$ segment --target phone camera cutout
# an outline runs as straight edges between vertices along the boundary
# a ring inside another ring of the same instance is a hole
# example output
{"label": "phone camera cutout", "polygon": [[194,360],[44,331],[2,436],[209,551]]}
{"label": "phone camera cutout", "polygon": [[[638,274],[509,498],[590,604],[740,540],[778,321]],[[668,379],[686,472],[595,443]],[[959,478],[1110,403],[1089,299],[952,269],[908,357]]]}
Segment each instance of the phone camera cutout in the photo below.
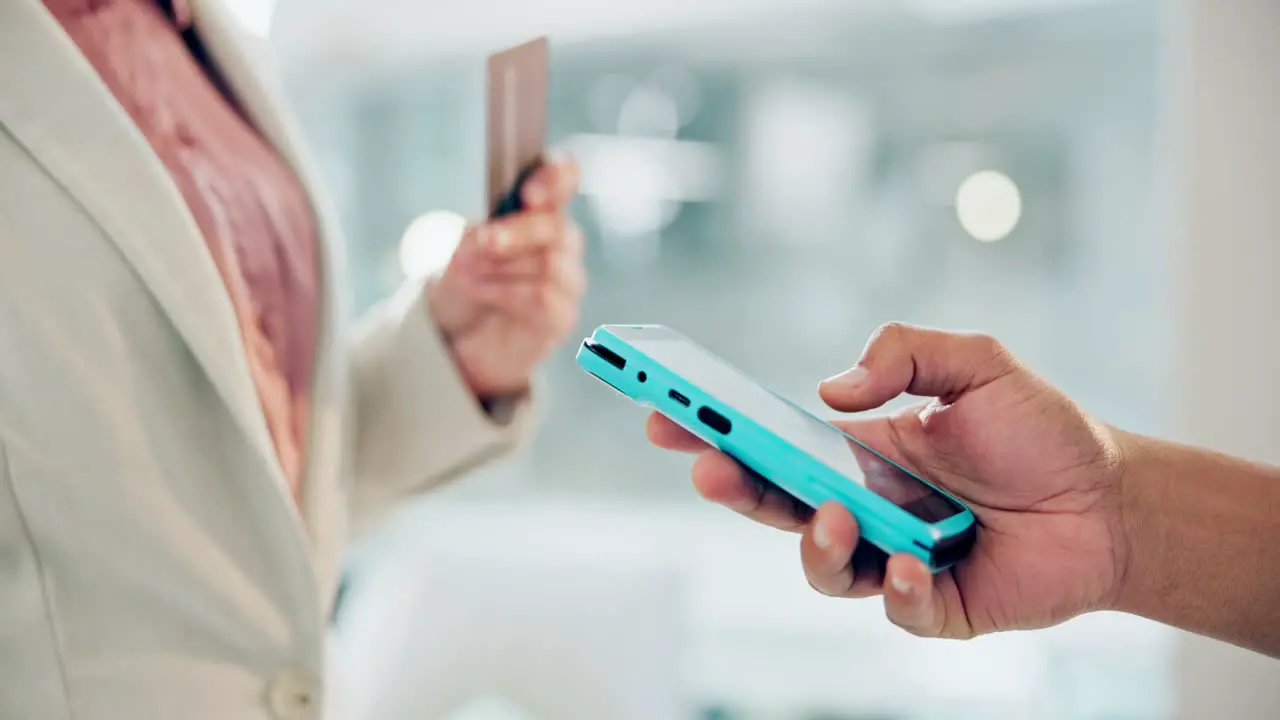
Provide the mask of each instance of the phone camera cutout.
{"label": "phone camera cutout", "polygon": [[698,419],[705,425],[723,435],[728,435],[731,430],[731,422],[724,416],[709,407],[703,406],[698,409],[697,414]]}
{"label": "phone camera cutout", "polygon": [[640,383],[644,383],[647,379],[647,375],[643,370],[637,373],[637,378]]}

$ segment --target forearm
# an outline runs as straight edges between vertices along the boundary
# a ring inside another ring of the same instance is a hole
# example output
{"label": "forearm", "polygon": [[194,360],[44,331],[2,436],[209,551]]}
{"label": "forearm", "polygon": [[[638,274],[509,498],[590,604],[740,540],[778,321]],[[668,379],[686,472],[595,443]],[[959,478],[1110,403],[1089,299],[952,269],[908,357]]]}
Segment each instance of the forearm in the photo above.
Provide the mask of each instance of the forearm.
{"label": "forearm", "polygon": [[464,382],[443,339],[425,311],[418,288],[411,286],[370,313],[358,329],[350,358],[354,425],[353,466],[355,481],[350,494],[354,528],[364,528],[395,503],[514,449],[529,430],[529,401],[522,400],[485,409]]}
{"label": "forearm", "polygon": [[1124,525],[1128,541],[1127,563],[1116,608],[1280,658],[1280,469],[1172,443],[1131,435],[1124,437],[1126,469],[1122,487]]}

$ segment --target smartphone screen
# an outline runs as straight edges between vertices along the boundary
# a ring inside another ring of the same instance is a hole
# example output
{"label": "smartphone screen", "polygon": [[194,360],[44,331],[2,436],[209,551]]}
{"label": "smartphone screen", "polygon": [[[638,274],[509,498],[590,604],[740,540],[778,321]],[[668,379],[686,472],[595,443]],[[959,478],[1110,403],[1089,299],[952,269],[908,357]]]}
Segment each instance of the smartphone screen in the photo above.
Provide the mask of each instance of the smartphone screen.
{"label": "smartphone screen", "polygon": [[918,478],[887,461],[847,434],[752,380],[732,366],[677,333],[663,329],[618,333],[640,351],[679,374],[709,394],[844,476],[894,503],[922,521],[933,523],[963,512],[963,507]]}

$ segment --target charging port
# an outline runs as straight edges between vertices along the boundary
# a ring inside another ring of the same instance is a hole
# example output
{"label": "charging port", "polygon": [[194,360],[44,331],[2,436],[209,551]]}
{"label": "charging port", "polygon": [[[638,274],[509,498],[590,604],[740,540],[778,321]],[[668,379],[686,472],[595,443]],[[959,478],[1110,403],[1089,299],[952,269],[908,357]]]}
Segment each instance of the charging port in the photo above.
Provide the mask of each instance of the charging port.
{"label": "charging port", "polygon": [[730,420],[709,407],[703,406],[697,412],[698,419],[705,425],[723,435],[728,435],[731,430],[731,424]]}
{"label": "charging port", "polygon": [[689,407],[691,405],[689,398],[674,390],[669,391],[669,396],[671,399],[685,407]]}

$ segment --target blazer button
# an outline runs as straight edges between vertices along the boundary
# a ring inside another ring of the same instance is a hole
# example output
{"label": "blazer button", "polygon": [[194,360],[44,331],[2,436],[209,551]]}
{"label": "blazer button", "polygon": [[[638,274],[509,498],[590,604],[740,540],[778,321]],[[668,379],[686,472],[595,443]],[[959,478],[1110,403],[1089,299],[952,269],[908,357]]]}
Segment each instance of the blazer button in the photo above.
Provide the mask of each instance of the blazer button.
{"label": "blazer button", "polygon": [[273,679],[268,689],[268,699],[273,714],[280,720],[306,720],[319,717],[317,685],[307,674],[296,669],[286,668]]}

